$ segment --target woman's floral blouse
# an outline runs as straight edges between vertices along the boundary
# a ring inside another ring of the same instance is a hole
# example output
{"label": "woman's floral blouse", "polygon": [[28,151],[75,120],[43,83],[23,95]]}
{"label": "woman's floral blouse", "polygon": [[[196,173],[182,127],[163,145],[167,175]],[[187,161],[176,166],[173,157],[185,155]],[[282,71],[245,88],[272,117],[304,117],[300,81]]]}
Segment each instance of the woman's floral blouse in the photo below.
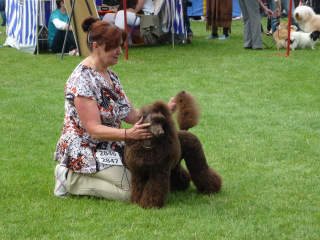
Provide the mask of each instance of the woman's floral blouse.
{"label": "woman's floral blouse", "polygon": [[123,157],[124,146],[124,142],[101,142],[100,140],[91,138],[83,126],[77,113],[74,102],[75,97],[80,96],[97,101],[98,107],[100,111],[101,124],[109,127],[120,128],[122,119],[128,115],[130,111],[130,106],[129,101],[124,92],[117,76],[112,70],[108,70],[115,87],[115,92],[111,89],[109,84],[105,80],[97,71],[80,63],[76,68],[67,81],[65,88],[65,109],[64,124],[60,138],[58,142],[54,156],[54,160],[59,162],[75,172],[88,173],[94,173],[109,167],[111,165],[104,165],[98,162],[95,156],[96,147],[110,149],[119,152],[120,156]]}

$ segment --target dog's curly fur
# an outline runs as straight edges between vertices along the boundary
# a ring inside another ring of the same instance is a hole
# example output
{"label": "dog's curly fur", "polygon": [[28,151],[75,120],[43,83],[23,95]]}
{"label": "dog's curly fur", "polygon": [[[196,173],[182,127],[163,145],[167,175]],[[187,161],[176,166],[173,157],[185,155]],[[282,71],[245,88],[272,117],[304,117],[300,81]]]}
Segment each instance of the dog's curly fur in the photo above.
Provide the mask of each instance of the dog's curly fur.
{"label": "dog's curly fur", "polygon": [[309,33],[313,32],[314,31],[320,31],[320,15],[318,15],[314,12],[312,8],[308,6],[300,6],[296,8],[293,15],[295,20],[299,23],[299,26],[304,32]]}
{"label": "dog's curly fur", "polygon": [[[128,140],[126,144],[124,160],[124,164],[131,172],[131,202],[138,204],[145,208],[156,207],[161,208],[165,203],[170,190],[186,190],[190,185],[190,180],[193,181],[198,191],[206,193],[214,193],[219,192],[222,185],[222,177],[207,164],[206,159],[201,143],[197,137],[189,132],[175,129],[175,124],[170,110],[167,104],[161,101],[157,101],[152,104],[140,109],[141,116],[138,116],[137,120],[143,116],[145,121],[151,124],[149,130],[154,134],[153,138],[141,141],[133,140]],[[179,126],[185,129],[190,128],[198,124],[200,113],[199,106],[191,94],[182,91],[177,94],[175,98],[177,105],[177,111]],[[184,169],[180,163],[184,158],[188,170]]]}
{"label": "dog's curly fur", "polygon": [[[276,44],[278,50],[282,48],[286,48],[288,36],[288,24],[287,22],[283,22],[278,26],[276,31],[274,32],[273,37],[274,40]],[[293,25],[291,25],[291,29],[290,27],[291,32],[295,32],[297,29],[297,27]]]}

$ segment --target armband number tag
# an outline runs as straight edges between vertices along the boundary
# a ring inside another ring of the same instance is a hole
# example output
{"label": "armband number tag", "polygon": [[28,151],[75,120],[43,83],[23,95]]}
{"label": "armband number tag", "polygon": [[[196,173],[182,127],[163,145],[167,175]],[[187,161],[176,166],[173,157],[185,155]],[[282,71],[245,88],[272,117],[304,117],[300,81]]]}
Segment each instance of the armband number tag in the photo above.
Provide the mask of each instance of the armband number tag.
{"label": "armband number tag", "polygon": [[97,149],[96,156],[99,162],[103,164],[114,165],[123,165],[119,154],[118,152],[112,151],[107,150]]}

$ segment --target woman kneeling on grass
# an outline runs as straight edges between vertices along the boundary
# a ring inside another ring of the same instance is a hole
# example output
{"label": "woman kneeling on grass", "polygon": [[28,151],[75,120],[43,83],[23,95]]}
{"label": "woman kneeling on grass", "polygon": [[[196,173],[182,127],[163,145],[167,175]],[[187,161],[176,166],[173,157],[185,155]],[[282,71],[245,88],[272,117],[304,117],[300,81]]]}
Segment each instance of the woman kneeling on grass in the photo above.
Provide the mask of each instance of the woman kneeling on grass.
{"label": "woman kneeling on grass", "polygon": [[[65,113],[63,129],[54,154],[54,160],[60,162],[55,169],[56,184],[54,192],[55,196],[64,197],[69,193],[75,195],[86,195],[126,201],[130,201],[130,172],[122,165],[121,160],[124,154],[125,140],[151,138],[152,134],[146,129],[149,124],[142,124],[142,118],[129,129],[120,129],[122,120],[133,125],[135,117],[139,114],[139,110],[135,110],[124,92],[117,76],[109,67],[117,64],[119,57],[122,53],[121,47],[127,39],[126,31],[97,18],[89,17],[83,21],[82,26],[83,30],[88,33],[87,43],[91,53],[89,57],[85,58],[75,69],[67,81],[65,88]],[[172,97],[168,104],[173,112],[176,106]]]}

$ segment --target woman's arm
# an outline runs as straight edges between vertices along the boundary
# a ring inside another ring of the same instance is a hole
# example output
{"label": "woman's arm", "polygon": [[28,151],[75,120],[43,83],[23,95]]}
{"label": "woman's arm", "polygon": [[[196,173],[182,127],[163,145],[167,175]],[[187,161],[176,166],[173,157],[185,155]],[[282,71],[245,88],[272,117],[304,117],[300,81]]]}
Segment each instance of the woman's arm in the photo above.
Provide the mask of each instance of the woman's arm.
{"label": "woman's arm", "polygon": [[143,6],[146,1],[147,0],[138,0],[134,10],[135,13],[137,13],[141,10]]}
{"label": "woman's arm", "polygon": [[[62,21],[57,18],[55,18],[52,22],[55,26],[57,29],[62,30],[66,30],[68,29],[68,25],[67,23]],[[70,23],[69,30],[70,31],[72,31],[72,27]]]}
{"label": "woman's arm", "polygon": [[148,123],[142,124],[142,118],[131,128],[126,130],[124,129],[119,129],[105,126],[101,124],[100,115],[99,108],[98,110],[97,102],[84,97],[76,97],[74,100],[75,106],[79,117],[82,124],[86,130],[92,138],[101,140],[102,141],[120,141],[128,139],[138,139],[151,138],[152,134],[144,127],[151,125]]}
{"label": "woman's arm", "polygon": [[271,16],[272,18],[273,12],[265,6],[261,0],[258,0],[258,2],[261,8],[267,13],[269,19]]}
{"label": "woman's arm", "polygon": [[127,116],[124,118],[123,119],[126,123],[133,124],[134,124],[134,122],[137,116],[139,116],[140,112],[139,110],[135,110],[130,101],[129,105],[130,103],[130,111],[128,115],[129,116]]}

